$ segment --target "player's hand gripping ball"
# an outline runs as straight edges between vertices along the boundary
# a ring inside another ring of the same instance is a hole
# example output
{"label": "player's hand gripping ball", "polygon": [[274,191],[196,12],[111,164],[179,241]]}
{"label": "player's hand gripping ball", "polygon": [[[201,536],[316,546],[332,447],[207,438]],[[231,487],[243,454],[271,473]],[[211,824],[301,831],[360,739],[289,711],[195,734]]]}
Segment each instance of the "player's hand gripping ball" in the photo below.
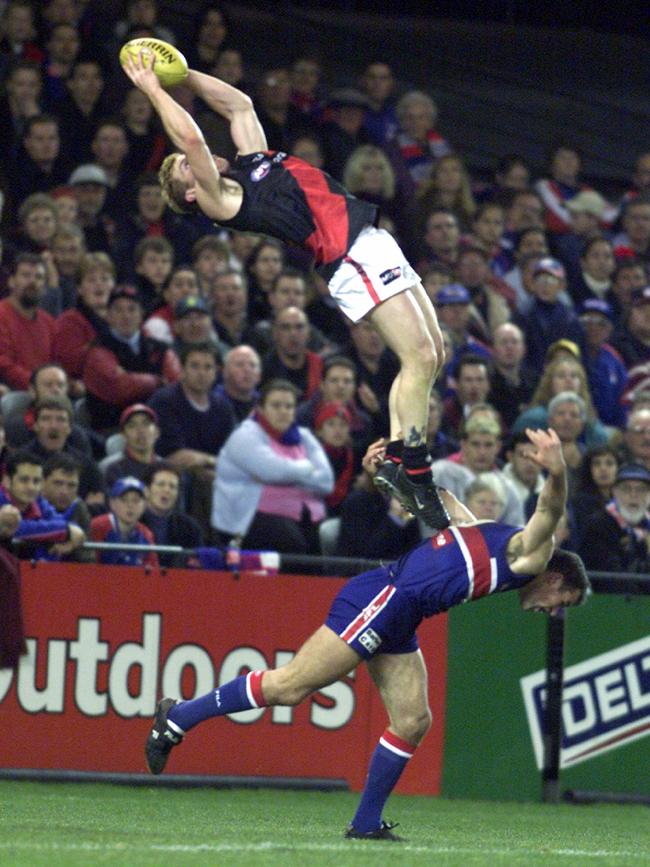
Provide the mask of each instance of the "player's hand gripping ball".
{"label": "player's hand gripping ball", "polygon": [[182,83],[188,75],[188,65],[184,56],[176,47],[165,41],[149,37],[141,37],[129,41],[120,49],[120,63],[125,66],[129,54],[135,58],[142,52],[145,57],[148,55],[156,57],[153,70],[163,87],[168,88]]}

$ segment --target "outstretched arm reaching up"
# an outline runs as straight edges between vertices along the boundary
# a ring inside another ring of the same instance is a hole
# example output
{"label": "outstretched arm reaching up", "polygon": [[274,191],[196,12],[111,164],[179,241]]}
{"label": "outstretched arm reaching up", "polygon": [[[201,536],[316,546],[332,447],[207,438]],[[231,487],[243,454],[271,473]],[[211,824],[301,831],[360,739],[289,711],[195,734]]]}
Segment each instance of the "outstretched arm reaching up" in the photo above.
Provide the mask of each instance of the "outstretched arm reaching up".
{"label": "outstretched arm reaching up", "polygon": [[536,509],[521,533],[514,534],[508,546],[508,556],[512,571],[522,574],[529,573],[534,574],[543,570],[551,555],[553,548],[553,535],[565,511],[567,496],[567,486],[566,469],[560,440],[555,431],[551,429],[547,431],[526,429],[526,433],[531,442],[529,457],[548,474],[538,498]]}
{"label": "outstretched arm reaching up", "polygon": [[230,132],[233,141],[241,155],[268,149],[266,137],[253,106],[252,100],[243,92],[219,79],[191,69],[188,74],[187,83],[190,88],[218,113],[230,121]]}

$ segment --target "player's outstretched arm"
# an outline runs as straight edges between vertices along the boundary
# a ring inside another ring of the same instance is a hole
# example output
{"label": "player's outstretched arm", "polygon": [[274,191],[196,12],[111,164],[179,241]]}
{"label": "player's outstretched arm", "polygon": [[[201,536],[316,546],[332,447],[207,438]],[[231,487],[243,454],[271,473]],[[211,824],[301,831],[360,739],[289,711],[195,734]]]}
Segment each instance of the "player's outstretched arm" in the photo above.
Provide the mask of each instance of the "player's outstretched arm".
{"label": "player's outstretched arm", "polygon": [[210,156],[201,131],[189,113],[164,90],[153,70],[155,59],[145,55],[141,52],[137,57],[129,54],[122,68],[134,84],[147,95],[161,119],[166,131],[175,147],[186,153],[201,144],[209,157]]}
{"label": "player's outstretched arm", "polygon": [[522,573],[541,571],[545,566],[552,552],[553,544],[553,535],[565,511],[567,498],[567,486],[566,467],[559,438],[554,430],[545,431],[527,429],[526,433],[531,442],[529,457],[548,474],[543,487],[539,495],[535,511],[521,532],[512,537],[508,547],[508,555],[513,571]]}
{"label": "player's outstretched arm", "polygon": [[230,132],[233,141],[241,155],[268,149],[265,134],[254,109],[253,103],[249,96],[218,78],[190,69],[186,82],[190,88],[218,113],[231,122]]}

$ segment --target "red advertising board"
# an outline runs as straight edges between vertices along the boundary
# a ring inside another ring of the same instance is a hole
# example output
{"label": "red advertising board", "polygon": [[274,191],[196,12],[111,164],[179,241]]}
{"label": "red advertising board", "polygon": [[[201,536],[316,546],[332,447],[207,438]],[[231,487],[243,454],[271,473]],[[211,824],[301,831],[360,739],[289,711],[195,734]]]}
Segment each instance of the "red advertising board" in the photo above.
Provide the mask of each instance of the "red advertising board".
{"label": "red advertising board", "polygon": [[[109,772],[144,773],[143,745],[158,698],[163,695],[193,698],[249,669],[271,668],[287,661],[322,621],[343,579],[296,576],[270,576],[191,570],[149,571],[139,568],[38,563],[35,567],[23,563],[23,605],[29,651],[16,672],[0,670],[0,719],[3,731],[12,733],[0,741],[0,766],[4,768],[58,769]],[[344,778],[354,790],[362,787],[370,756],[386,723],[386,714],[363,665],[353,675],[321,691],[296,708],[279,707],[256,710],[207,722],[191,734],[169,760],[169,774]],[[429,669],[433,728],[408,766],[397,791],[438,795],[440,788],[445,695],[447,622],[444,615],[426,623],[419,636]]]}

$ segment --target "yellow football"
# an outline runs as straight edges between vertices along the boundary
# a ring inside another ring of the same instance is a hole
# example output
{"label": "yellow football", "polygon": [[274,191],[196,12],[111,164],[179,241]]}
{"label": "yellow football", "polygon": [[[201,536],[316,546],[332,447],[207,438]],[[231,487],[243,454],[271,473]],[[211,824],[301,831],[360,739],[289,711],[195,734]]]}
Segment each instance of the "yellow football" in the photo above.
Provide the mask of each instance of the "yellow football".
{"label": "yellow football", "polygon": [[164,88],[171,87],[181,83],[188,76],[188,65],[184,56],[176,47],[165,41],[150,37],[142,37],[131,40],[122,46],[120,53],[120,64],[125,65],[128,55],[137,57],[141,51],[145,55],[149,54],[155,56],[154,71]]}

